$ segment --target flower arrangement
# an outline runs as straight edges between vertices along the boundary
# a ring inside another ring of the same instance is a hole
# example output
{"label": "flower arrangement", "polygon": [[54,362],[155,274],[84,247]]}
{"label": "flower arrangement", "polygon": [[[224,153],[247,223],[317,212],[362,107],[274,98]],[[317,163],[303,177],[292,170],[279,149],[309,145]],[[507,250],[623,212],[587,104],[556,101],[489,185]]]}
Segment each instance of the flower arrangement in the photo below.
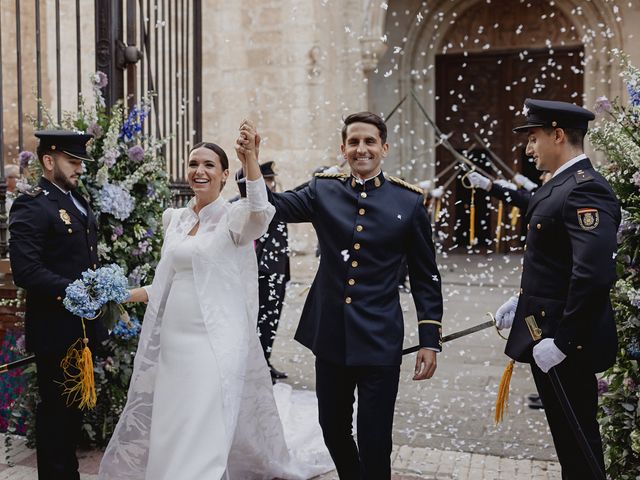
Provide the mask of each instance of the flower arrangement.
{"label": "flower arrangement", "polygon": [[[107,109],[102,91],[109,80],[101,71],[91,77],[93,87],[93,103],[85,98],[78,111],[65,113],[61,125],[57,124],[44,107],[43,114],[47,124],[39,128],[61,128],[87,132],[95,136],[87,147],[95,162],[86,162],[79,190],[88,196],[99,223],[98,252],[102,264],[116,264],[127,273],[128,287],[134,287],[151,283],[154,270],[159,259],[162,240],[161,217],[170,200],[169,180],[161,153],[165,141],[144,134],[144,120],[148,117],[152,96],[147,96],[129,110],[120,102]],[[139,324],[137,319],[143,317],[144,305],[134,305],[129,309],[130,325],[116,322],[100,356],[93,361],[97,402],[96,407],[84,414],[82,444],[86,446],[106,446],[126,400],[130,377],[133,369],[133,355],[137,347]],[[33,445],[36,392],[34,374],[24,370],[29,378],[27,390],[15,401],[12,416],[15,422],[26,421],[28,438]],[[21,166],[26,175],[20,183],[24,189],[36,183],[40,175],[39,162],[31,152],[22,152],[20,156]]]}
{"label": "flower arrangement", "polygon": [[65,308],[75,315],[89,319],[99,317],[108,330],[113,330],[118,320],[122,317],[124,321],[128,321],[128,316],[120,304],[129,297],[127,279],[122,268],[114,263],[94,270],[90,269],[82,273],[82,278],[71,283],[66,289],[66,295],[63,301]]}
{"label": "flower arrangement", "polygon": [[618,99],[611,101],[604,97],[598,98],[595,109],[601,116],[600,124],[590,132],[590,139],[595,148],[605,153],[610,161],[602,170],[619,198],[623,215],[618,234],[619,245],[617,259],[618,280],[612,292],[612,299],[618,331],[619,347],[616,364],[600,379],[598,386],[601,407],[599,420],[604,444],[607,472],[610,477],[619,480],[635,480],[640,474],[640,396],[637,388],[640,383],[640,229],[640,142],[640,70],[630,63],[627,55],[619,51],[613,51],[614,55],[620,62],[622,73],[630,99],[627,104]]}

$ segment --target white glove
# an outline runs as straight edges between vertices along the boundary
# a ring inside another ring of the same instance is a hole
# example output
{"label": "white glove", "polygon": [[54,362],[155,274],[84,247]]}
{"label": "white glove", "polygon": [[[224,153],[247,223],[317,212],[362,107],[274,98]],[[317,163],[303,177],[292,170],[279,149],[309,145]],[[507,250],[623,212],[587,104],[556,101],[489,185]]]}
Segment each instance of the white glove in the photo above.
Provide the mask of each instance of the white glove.
{"label": "white glove", "polygon": [[512,190],[517,190],[517,185],[509,181],[501,179],[499,179],[492,182],[495,184],[507,189]]}
{"label": "white glove", "polygon": [[546,373],[552,368],[562,362],[567,357],[555,344],[552,338],[543,338],[533,349],[533,357],[538,367],[545,373]]}
{"label": "white glove", "polygon": [[429,191],[433,188],[433,182],[430,180],[424,180],[420,182],[419,181],[418,185],[421,189]]}
{"label": "white glove", "polygon": [[435,199],[441,198],[444,193],[444,190],[442,186],[439,186],[431,191],[430,194],[433,198],[437,198]]}
{"label": "white glove", "polygon": [[537,188],[538,185],[525,176],[519,173],[514,176],[514,178],[515,182],[519,184],[528,191],[531,191]]}
{"label": "white glove", "polygon": [[491,180],[483,176],[476,172],[470,172],[467,177],[471,185],[476,188],[481,188],[485,190],[489,191],[491,187]]}
{"label": "white glove", "polygon": [[512,296],[497,310],[495,315],[496,321],[496,325],[499,330],[511,328],[514,320],[516,310],[518,303],[518,297]]}

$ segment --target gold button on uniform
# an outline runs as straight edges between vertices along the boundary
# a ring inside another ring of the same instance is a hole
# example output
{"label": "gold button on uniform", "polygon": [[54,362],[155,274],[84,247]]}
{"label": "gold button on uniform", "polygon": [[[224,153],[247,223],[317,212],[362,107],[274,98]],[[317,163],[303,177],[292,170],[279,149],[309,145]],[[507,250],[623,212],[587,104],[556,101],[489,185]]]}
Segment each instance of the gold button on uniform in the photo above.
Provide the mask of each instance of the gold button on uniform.
{"label": "gold button on uniform", "polygon": [[90,230],[88,228],[86,231],[87,234],[90,234]]}
{"label": "gold button on uniform", "polygon": [[365,192],[361,192],[360,196],[363,198],[367,198],[367,193]]}
{"label": "gold button on uniform", "polygon": [[363,230],[363,226],[361,225],[357,225],[356,227],[356,231],[361,232]]}
{"label": "gold button on uniform", "polygon": [[530,228],[530,224],[527,224],[527,230],[531,229]]}
{"label": "gold button on uniform", "polygon": [[363,215],[365,214],[365,210],[364,208],[360,208],[358,211],[359,215]]}
{"label": "gold button on uniform", "polygon": [[356,268],[358,265],[358,261],[355,260],[351,262],[351,266],[354,268]]}
{"label": "gold button on uniform", "polygon": [[90,251],[93,251],[93,246],[90,246]]}
{"label": "gold button on uniform", "polygon": [[359,243],[355,243],[353,248],[356,250],[359,250],[361,246]]}
{"label": "gold button on uniform", "polygon": [[536,227],[539,231],[542,227],[541,224],[538,223],[536,226]]}
{"label": "gold button on uniform", "polygon": [[69,235],[70,234],[74,232],[73,231],[70,227],[68,230]]}
{"label": "gold button on uniform", "polygon": [[348,282],[348,284],[352,286],[356,284],[354,283],[356,283],[354,279],[349,279]]}
{"label": "gold button on uniform", "polygon": [[57,296],[56,300],[61,301],[62,299],[62,297],[61,296]]}
{"label": "gold button on uniform", "polygon": [[345,303],[347,304],[351,304],[352,301],[351,297],[346,297],[345,299]]}
{"label": "gold button on uniform", "polygon": [[584,348],[580,345],[579,345],[575,348],[578,350],[582,350]]}
{"label": "gold button on uniform", "polygon": [[546,313],[543,309],[541,312],[541,316],[544,317],[546,316]]}

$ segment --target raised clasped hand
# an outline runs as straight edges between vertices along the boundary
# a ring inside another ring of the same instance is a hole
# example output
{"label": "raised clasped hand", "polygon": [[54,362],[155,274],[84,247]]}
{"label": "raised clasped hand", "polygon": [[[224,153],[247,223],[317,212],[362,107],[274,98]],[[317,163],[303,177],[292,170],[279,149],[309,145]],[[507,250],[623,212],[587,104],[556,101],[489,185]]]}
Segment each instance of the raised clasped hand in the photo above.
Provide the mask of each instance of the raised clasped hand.
{"label": "raised clasped hand", "polygon": [[238,158],[244,167],[248,161],[256,162],[258,161],[260,137],[256,130],[255,126],[248,120],[244,119],[241,124],[239,130],[239,136],[236,142],[235,149]]}

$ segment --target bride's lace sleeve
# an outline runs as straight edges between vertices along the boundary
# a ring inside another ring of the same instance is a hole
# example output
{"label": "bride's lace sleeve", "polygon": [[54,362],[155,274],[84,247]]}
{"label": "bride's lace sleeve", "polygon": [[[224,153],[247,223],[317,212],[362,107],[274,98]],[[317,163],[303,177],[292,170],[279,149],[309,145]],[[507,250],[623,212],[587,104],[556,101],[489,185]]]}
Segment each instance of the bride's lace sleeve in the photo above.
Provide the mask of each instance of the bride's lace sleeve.
{"label": "bride's lace sleeve", "polygon": [[247,198],[234,203],[229,215],[229,229],[236,244],[240,245],[244,245],[259,238],[267,231],[269,224],[275,213],[275,208],[269,203],[265,183],[262,177],[257,180],[246,182],[247,194]]}

